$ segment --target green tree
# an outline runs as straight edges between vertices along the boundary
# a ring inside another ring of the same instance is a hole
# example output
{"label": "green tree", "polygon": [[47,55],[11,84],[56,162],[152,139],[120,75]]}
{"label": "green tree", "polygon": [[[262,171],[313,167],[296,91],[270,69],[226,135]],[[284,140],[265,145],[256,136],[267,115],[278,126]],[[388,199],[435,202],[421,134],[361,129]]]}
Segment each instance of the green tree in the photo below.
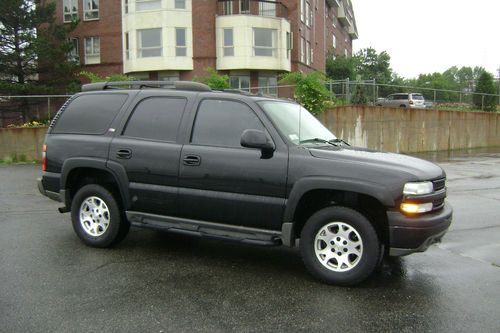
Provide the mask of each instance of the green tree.
{"label": "green tree", "polygon": [[210,67],[205,68],[206,75],[202,76],[194,76],[193,81],[204,83],[213,89],[221,90],[230,88],[229,81],[229,75],[222,75],[218,74],[216,70]]}
{"label": "green tree", "polygon": [[55,23],[55,12],[56,6],[55,2],[27,0],[1,0],[0,19],[0,76],[2,83],[0,87],[4,93],[48,93],[65,92],[67,85],[76,79],[74,75],[77,70],[77,64],[68,60],[68,54],[72,47],[67,38],[67,34],[76,27],[77,22],[67,25],[60,25]]}
{"label": "green tree", "polygon": [[326,65],[326,73],[328,77],[333,80],[344,80],[348,78],[353,81],[356,77],[355,64],[354,58],[351,57],[339,56],[335,58],[332,56],[327,56]]}
{"label": "green tree", "polygon": [[136,79],[132,76],[129,76],[125,74],[113,74],[109,76],[103,77],[95,73],[87,71],[81,71],[80,75],[89,79],[91,83],[102,82],[123,81],[132,81]]}
{"label": "green tree", "polygon": [[326,88],[324,82],[326,78],[321,72],[313,72],[309,74],[304,74],[300,72],[291,72],[283,75],[280,80],[280,83],[295,85],[294,98],[309,111],[314,114],[320,114],[326,107],[329,101],[332,97],[330,93]]}
{"label": "green tree", "polygon": [[[476,87],[475,92],[476,94],[473,99],[475,106],[483,110],[490,111],[496,111],[496,108],[498,101],[496,96],[490,96],[496,94],[496,88],[493,77],[490,73],[484,71],[479,77]],[[478,95],[480,94],[492,94],[490,95]]]}

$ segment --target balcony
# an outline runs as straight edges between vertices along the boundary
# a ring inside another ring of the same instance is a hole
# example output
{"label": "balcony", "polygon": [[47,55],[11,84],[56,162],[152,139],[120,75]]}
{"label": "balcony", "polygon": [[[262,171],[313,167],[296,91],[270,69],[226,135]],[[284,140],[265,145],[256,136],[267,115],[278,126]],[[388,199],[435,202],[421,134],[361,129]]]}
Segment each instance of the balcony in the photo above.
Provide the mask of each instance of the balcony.
{"label": "balcony", "polygon": [[340,2],[340,6],[338,9],[338,19],[342,26],[350,28],[353,24],[353,18],[352,20],[353,15],[352,15],[349,10],[351,10],[345,6],[344,2]]}
{"label": "balcony", "polygon": [[326,0],[326,1],[328,5],[328,6],[332,7],[336,6],[334,7],[340,7],[340,4],[341,0]]}
{"label": "balcony", "polygon": [[272,1],[233,1],[219,0],[220,15],[216,16],[216,55],[217,59],[216,70],[259,70],[290,71],[291,65],[292,32],[290,23],[286,16],[286,7],[279,3]]}
{"label": "balcony", "polygon": [[358,39],[358,33],[357,29],[356,24],[351,24],[348,29],[348,33],[351,39],[353,40]]}
{"label": "balcony", "polygon": [[281,18],[288,19],[288,8],[284,4],[279,1],[265,0],[218,0],[217,15],[221,16],[228,15],[250,15]]}

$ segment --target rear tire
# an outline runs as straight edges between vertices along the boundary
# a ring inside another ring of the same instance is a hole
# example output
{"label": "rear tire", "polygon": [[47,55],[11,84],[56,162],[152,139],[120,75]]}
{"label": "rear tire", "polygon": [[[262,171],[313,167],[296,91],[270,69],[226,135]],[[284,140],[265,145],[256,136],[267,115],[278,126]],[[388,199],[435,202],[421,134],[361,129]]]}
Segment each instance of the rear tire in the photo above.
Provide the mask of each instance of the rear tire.
{"label": "rear tire", "polygon": [[75,231],[79,238],[87,245],[100,248],[109,247],[123,240],[129,231],[130,225],[120,208],[118,203],[112,193],[102,186],[94,184],[84,186],[77,191],[72,201],[71,210],[72,224]]}
{"label": "rear tire", "polygon": [[376,231],[368,219],[356,210],[340,206],[325,208],[315,213],[309,218],[301,232],[300,249],[305,266],[312,275],[325,283],[346,286],[358,284],[371,275],[376,268],[381,254],[381,246]]}

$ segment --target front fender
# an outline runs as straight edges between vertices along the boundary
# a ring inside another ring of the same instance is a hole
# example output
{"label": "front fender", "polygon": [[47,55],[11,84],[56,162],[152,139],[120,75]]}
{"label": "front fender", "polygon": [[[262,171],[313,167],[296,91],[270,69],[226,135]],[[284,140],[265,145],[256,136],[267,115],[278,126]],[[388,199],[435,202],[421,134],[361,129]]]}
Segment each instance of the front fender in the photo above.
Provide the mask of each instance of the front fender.
{"label": "front fender", "polygon": [[293,222],[298,204],[303,195],[312,190],[330,190],[345,191],[363,194],[370,196],[376,199],[382,204],[387,207],[393,207],[395,204],[394,199],[391,195],[389,190],[380,184],[352,179],[328,177],[306,177],[296,181],[290,193],[285,210],[284,217],[284,222]]}

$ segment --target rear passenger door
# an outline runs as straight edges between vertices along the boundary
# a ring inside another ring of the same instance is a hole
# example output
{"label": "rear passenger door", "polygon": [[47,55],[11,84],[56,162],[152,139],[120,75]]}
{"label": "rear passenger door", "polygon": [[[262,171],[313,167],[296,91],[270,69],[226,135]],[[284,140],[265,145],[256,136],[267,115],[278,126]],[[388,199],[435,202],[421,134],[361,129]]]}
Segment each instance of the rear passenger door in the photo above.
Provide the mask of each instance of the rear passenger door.
{"label": "rear passenger door", "polygon": [[288,163],[288,147],[277,137],[268,136],[276,144],[276,149],[271,156],[263,156],[259,149],[245,148],[241,146],[240,141],[243,131],[247,129],[255,129],[270,133],[255,111],[247,104],[238,100],[206,98],[202,100],[198,106],[192,127],[191,134],[182,150],[180,167],[179,202],[180,216],[192,219],[251,227],[278,230],[281,226],[282,218],[285,201],[285,191]]}
{"label": "rear passenger door", "polygon": [[130,113],[123,121],[120,131],[112,141],[109,154],[109,160],[122,166],[125,170],[128,177],[128,188],[131,200],[131,210],[164,215],[176,215],[177,211],[176,205],[178,180],[179,160],[182,145],[178,143],[179,135],[179,129],[188,100],[187,96],[150,94],[142,91],[138,100]]}

